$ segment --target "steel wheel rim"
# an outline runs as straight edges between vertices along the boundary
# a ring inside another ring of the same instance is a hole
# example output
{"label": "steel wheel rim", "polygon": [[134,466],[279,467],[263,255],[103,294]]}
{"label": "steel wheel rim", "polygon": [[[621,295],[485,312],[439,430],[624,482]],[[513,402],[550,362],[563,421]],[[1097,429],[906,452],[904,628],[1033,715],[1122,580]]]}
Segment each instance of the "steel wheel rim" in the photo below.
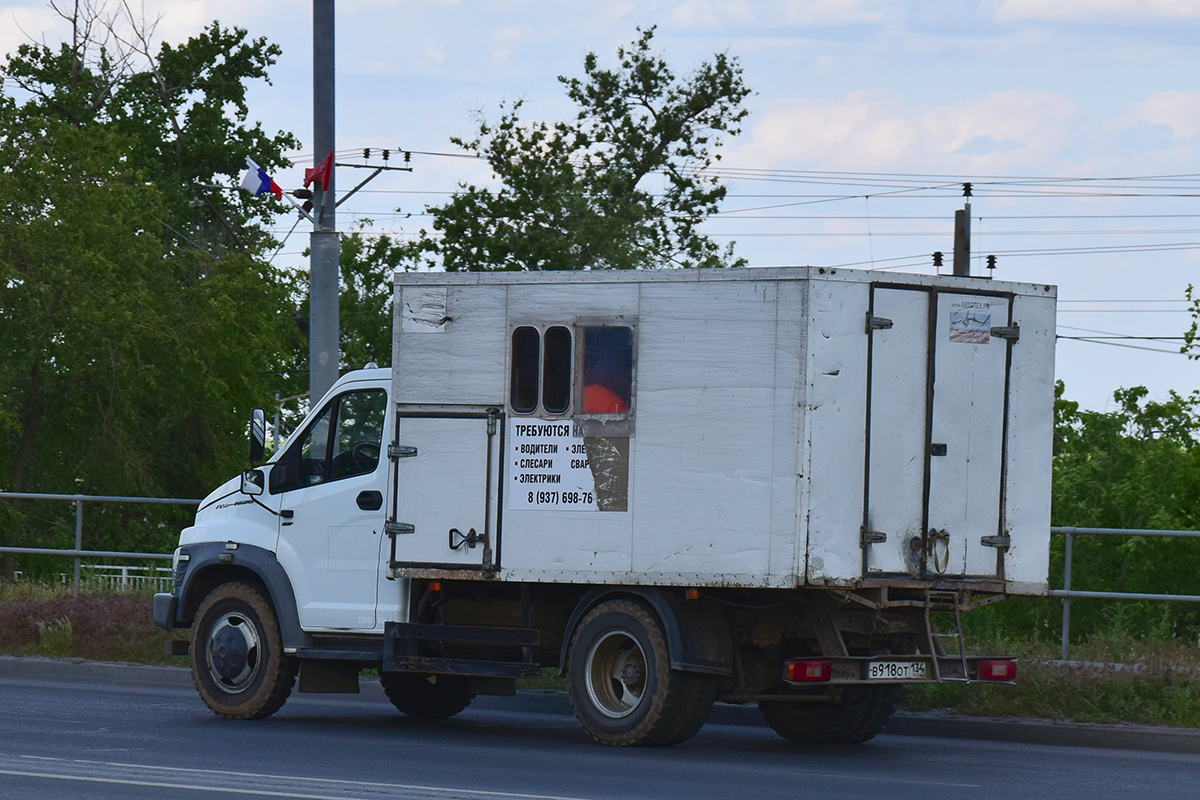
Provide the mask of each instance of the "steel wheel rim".
{"label": "steel wheel rim", "polygon": [[592,646],[587,654],[585,672],[585,683],[588,695],[594,708],[608,718],[619,719],[627,716],[637,709],[645,696],[648,679],[647,662],[644,651],[635,637],[622,630],[612,630],[602,635]]}
{"label": "steel wheel rim", "polygon": [[207,657],[210,674],[219,687],[230,693],[239,693],[247,689],[254,681],[260,671],[262,647],[256,626],[246,616],[237,612],[227,612],[219,617],[210,630],[207,645]]}

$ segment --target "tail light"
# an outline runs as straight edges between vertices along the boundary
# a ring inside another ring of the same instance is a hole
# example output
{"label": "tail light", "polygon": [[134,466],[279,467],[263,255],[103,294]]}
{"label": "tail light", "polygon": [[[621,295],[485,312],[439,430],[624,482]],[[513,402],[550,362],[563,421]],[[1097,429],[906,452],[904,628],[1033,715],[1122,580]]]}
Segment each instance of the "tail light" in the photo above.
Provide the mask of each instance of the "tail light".
{"label": "tail light", "polygon": [[832,662],[828,661],[798,660],[788,660],[785,665],[785,679],[790,682],[828,682],[832,676]]}
{"label": "tail light", "polygon": [[978,679],[982,681],[1010,681],[1015,680],[1017,672],[1017,665],[1015,661],[1003,660],[982,660],[977,663]]}

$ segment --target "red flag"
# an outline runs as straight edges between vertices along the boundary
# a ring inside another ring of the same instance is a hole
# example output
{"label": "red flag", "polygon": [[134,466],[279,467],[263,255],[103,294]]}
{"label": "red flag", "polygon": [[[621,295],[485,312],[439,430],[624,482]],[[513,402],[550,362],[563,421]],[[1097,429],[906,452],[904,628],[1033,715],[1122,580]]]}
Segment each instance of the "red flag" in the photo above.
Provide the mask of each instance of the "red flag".
{"label": "red flag", "polygon": [[332,174],[334,153],[331,150],[324,160],[315,168],[305,170],[304,187],[308,187],[313,182],[320,182],[323,190],[326,188]]}

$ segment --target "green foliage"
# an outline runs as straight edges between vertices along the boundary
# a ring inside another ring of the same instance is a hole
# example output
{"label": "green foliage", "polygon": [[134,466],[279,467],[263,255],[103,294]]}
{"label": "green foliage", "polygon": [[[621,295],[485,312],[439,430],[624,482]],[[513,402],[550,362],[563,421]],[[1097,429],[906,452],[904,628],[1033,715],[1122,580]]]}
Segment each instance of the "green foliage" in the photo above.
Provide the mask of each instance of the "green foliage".
{"label": "green foliage", "polygon": [[[1063,397],[1063,383],[1056,386],[1056,420],[1053,477],[1052,525],[1059,526],[1139,529],[1198,530],[1200,516],[1200,392],[1185,397],[1171,391],[1165,401],[1152,401],[1143,386],[1115,391],[1116,411],[1088,412]],[[1200,566],[1200,539],[1081,535],[1073,539],[1072,588],[1084,590],[1195,595]],[[1200,621],[1195,604],[1088,600],[1073,600],[1071,618],[1072,641],[1083,642],[1096,633],[1127,629],[1142,637],[1156,630],[1194,642],[1200,632]],[[1017,632],[1049,642],[1061,636],[1061,600],[1020,599],[971,613],[966,623],[975,632]],[[1054,535],[1051,548],[1051,587],[1062,587],[1064,571],[1064,536]]]}
{"label": "green foliage", "polygon": [[237,186],[248,155],[268,170],[289,165],[282,153],[299,145],[292,133],[266,134],[258,123],[248,124],[247,83],[267,79],[267,70],[279,57],[281,49],[262,38],[249,39],[246,29],[223,28],[217,21],[178,47],[165,42],[152,53],[147,25],[131,15],[128,4],[120,16],[105,17],[102,10],[83,5],[67,15],[77,35],[56,48],[46,44],[22,44],[1,69],[5,82],[29,95],[24,107],[29,120],[59,121],[81,130],[116,132],[124,138],[124,164],[154,182],[163,196],[162,222],[173,232],[176,244],[215,254],[230,248],[257,252],[271,243],[262,226],[270,223],[279,206],[237,191],[214,191],[214,184]]}
{"label": "green foliage", "polygon": [[55,657],[65,656],[71,649],[73,634],[72,624],[69,617],[64,616],[50,622],[39,620],[35,622],[38,633],[38,645],[37,649],[40,655]]}
{"label": "green foliage", "polygon": [[[199,497],[240,468],[245,458],[245,422],[251,405],[265,405],[270,393],[266,380],[294,335],[288,286],[256,253],[269,239],[233,191],[221,207],[225,222],[217,223],[208,206],[192,207],[193,183],[236,175],[248,144],[262,144],[268,164],[290,137],[269,141],[237,122],[245,117],[242,83],[259,76],[272,57],[252,56],[243,31],[226,32],[215,26],[136,71],[127,57],[114,59],[96,40],[84,37],[59,49],[26,44],[0,67],[3,88],[23,90],[0,96],[0,208],[11,223],[0,228],[0,486],[11,491]],[[92,505],[87,508],[87,547],[168,551],[191,510],[167,507]],[[0,503],[0,542],[60,547],[72,541],[72,509],[68,504]],[[149,87],[161,72],[170,88],[156,109]],[[246,249],[231,246],[225,225],[236,230]],[[0,579],[14,568],[10,557],[0,564]]]}
{"label": "green foliage", "polygon": [[736,136],[747,112],[741,105],[748,93],[737,60],[720,53],[682,80],[651,50],[653,27],[628,46],[618,49],[619,69],[603,69],[594,53],[584,59],[584,78],[558,78],[579,110],[572,122],[521,122],[521,101],[513,102],[494,124],[478,113],[475,137],[451,139],[460,146],[484,155],[501,186],[495,190],[466,184],[446,205],[430,208],[436,236],[423,231],[415,247],[431,265],[456,270],[621,269],[672,266],[715,267],[742,263],[697,231],[725,195],[725,188],[705,170],[715,162],[722,135]]}

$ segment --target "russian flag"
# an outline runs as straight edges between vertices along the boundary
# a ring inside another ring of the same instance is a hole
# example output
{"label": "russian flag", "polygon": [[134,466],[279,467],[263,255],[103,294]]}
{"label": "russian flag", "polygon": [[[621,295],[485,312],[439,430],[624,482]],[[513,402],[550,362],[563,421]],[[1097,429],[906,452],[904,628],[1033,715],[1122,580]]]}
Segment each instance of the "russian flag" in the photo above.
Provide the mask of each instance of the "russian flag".
{"label": "russian flag", "polygon": [[282,199],[282,189],[266,172],[263,168],[256,164],[251,158],[247,157],[246,161],[248,169],[240,187],[256,196],[268,193],[272,194],[277,200]]}

